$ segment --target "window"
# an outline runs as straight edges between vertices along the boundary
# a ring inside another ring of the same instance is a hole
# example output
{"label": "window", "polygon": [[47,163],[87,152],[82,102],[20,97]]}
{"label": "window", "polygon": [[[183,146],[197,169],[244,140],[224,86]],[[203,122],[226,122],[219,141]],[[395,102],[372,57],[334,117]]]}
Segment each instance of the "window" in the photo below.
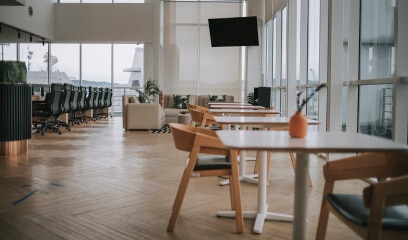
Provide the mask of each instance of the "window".
{"label": "window", "polygon": [[52,44],[51,47],[51,57],[50,55],[51,61],[51,83],[72,83],[73,85],[80,86],[80,60],[79,62],[80,56],[80,44]]}
{"label": "window", "polygon": [[[360,26],[359,79],[360,79],[359,96],[358,131],[363,133],[392,139],[393,135],[393,104],[394,88],[393,84],[386,84],[390,78],[394,78],[395,72],[394,66],[395,60],[395,1],[391,0],[361,0],[360,19]],[[363,85],[367,80],[375,80],[375,84]]]}
{"label": "window", "polygon": [[48,84],[48,44],[32,43],[26,44],[28,43],[20,43],[20,61],[25,61],[27,68],[27,82],[34,84]]}

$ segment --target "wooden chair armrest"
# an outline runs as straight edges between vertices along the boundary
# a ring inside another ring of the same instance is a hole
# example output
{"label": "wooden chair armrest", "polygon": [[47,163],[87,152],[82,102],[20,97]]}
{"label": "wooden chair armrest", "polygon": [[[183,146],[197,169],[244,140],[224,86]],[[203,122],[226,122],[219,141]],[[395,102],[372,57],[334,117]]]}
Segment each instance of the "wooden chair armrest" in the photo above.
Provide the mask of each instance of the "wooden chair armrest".
{"label": "wooden chair armrest", "polygon": [[399,177],[389,180],[372,184],[364,189],[363,193],[364,201],[366,207],[370,207],[372,202],[374,198],[381,198],[385,200],[385,206],[395,205],[408,204],[408,175],[404,175],[406,176]]}
{"label": "wooden chair armrest", "polygon": [[328,162],[323,168],[326,181],[331,181],[353,179],[362,179],[374,177],[378,178],[382,178],[399,176],[404,174],[404,168],[407,169],[408,165],[408,161],[404,161],[407,157],[407,153],[366,153],[358,155]]}

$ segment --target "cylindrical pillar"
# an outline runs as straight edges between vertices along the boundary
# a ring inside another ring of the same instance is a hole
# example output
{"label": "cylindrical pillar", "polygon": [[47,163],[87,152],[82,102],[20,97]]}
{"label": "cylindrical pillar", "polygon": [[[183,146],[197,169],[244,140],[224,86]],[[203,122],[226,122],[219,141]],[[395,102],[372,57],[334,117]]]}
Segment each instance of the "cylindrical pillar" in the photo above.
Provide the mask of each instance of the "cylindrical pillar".
{"label": "cylindrical pillar", "polygon": [[28,139],[31,139],[32,135],[31,124],[32,116],[31,85],[25,84],[20,84],[0,83],[0,155],[15,155],[27,152],[28,148]]}

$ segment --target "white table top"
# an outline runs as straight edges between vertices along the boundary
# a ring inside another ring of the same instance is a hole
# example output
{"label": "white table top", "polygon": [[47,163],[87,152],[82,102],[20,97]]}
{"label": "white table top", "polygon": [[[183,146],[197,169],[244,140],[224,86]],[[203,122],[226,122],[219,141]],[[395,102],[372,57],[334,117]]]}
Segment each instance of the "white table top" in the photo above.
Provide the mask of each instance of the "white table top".
{"label": "white table top", "polygon": [[248,103],[236,102],[209,102],[207,103],[211,106],[212,105],[240,105],[248,106],[252,105]]}
{"label": "white table top", "polygon": [[222,142],[226,146],[234,149],[251,150],[272,150],[276,152],[312,152],[316,153],[321,152],[375,152],[398,151],[408,151],[408,145],[394,142],[390,140],[373,136],[366,135],[358,133],[338,132],[309,132],[305,138],[291,138],[287,131],[233,131],[221,130],[216,132]]}
{"label": "white table top", "polygon": [[[272,117],[250,116],[216,116],[215,115],[214,120],[222,124],[234,124],[263,125],[268,126],[266,125],[281,126],[288,126],[290,119],[289,117]],[[308,119],[308,124],[311,125],[316,125],[320,123],[319,121]]]}
{"label": "white table top", "polygon": [[234,109],[228,108],[230,109],[210,109],[210,112],[215,113],[233,114],[238,115],[256,115],[275,114],[281,114],[278,111],[269,109]]}
{"label": "white table top", "polygon": [[266,107],[254,105],[211,105],[210,108],[213,109],[263,109]]}

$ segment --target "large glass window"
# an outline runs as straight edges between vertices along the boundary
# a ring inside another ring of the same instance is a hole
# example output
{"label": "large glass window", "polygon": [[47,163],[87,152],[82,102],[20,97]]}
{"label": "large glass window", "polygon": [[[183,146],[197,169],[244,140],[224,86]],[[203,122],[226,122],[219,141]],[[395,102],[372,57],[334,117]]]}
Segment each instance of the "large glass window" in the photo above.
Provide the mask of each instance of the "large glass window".
{"label": "large glass window", "polygon": [[395,16],[395,0],[361,0],[361,6],[360,21],[361,25],[360,34],[360,80],[390,78],[394,76],[395,48],[395,26],[394,22]]}
{"label": "large glass window", "polygon": [[80,44],[51,44],[51,57],[50,55],[51,62],[51,83],[72,83],[73,85],[80,86]]}
{"label": "large glass window", "polygon": [[211,47],[211,42],[208,25],[208,19],[213,18],[218,18],[237,17],[241,16],[241,9],[242,3],[202,2],[193,2],[164,2],[163,14],[164,24],[163,58],[165,63],[169,63],[164,65],[163,73],[166,78],[163,87],[165,91],[170,92],[184,94],[222,94],[233,95],[238,102],[241,97],[241,68],[241,48],[237,47]]}
{"label": "large glass window", "polygon": [[393,84],[382,84],[380,85],[370,85],[360,86],[359,91],[359,132],[371,135],[374,135],[391,139],[392,137],[392,131],[393,125],[392,121],[393,95]]}
{"label": "large glass window", "polygon": [[82,86],[105,87],[111,87],[111,65],[112,61],[111,54],[111,44],[82,44]]}
{"label": "large glass window", "polygon": [[32,43],[20,43],[20,61],[26,62],[27,70],[27,82],[35,84],[48,84],[48,44]]}
{"label": "large glass window", "polygon": [[0,43],[0,48],[1,46],[0,52],[1,50],[0,60],[13,60],[13,61],[17,60],[17,44],[13,43]]}
{"label": "large glass window", "polygon": [[393,84],[385,84],[389,78],[394,77],[395,73],[394,65],[395,61],[395,1],[391,0],[361,0],[360,19],[360,46],[359,59],[360,63],[359,70],[360,80],[370,80],[375,79],[378,83],[367,85],[359,85],[359,103],[358,126],[358,131],[367,134],[379,136],[391,139],[393,127],[393,97],[394,93]]}

